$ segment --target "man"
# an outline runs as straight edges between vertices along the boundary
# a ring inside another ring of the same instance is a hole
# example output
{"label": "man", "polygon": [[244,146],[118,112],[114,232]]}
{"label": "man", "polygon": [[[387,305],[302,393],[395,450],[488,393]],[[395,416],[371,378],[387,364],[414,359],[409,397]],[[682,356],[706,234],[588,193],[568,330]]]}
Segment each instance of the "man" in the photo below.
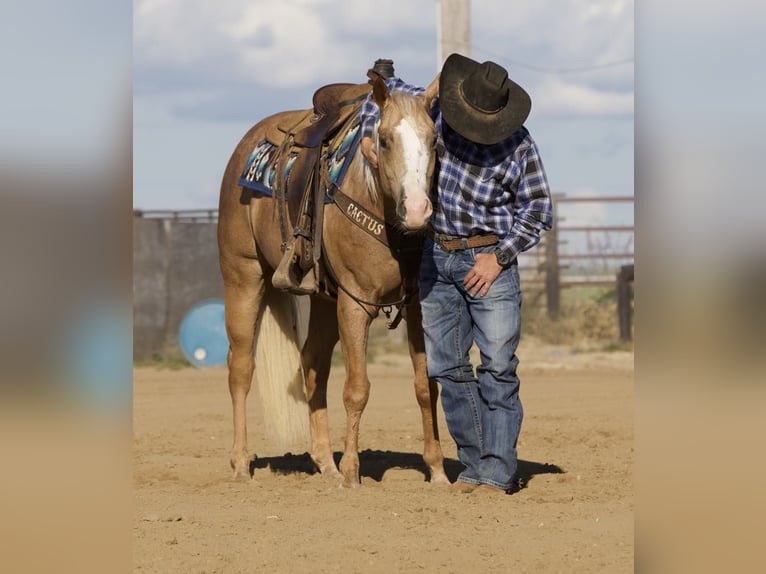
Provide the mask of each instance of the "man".
{"label": "man", "polygon": [[[421,265],[420,289],[429,376],[436,378],[442,387],[442,402],[449,431],[456,443],[460,462],[465,466],[453,488],[461,492],[508,492],[513,484],[517,468],[517,442],[523,416],[519,393],[516,349],[519,341],[521,299],[517,255],[539,243],[540,233],[552,226],[552,206],[547,180],[535,141],[523,125],[531,108],[530,96],[508,77],[506,70],[494,62],[480,63],[455,53],[445,61],[439,80],[439,95],[430,111],[437,129],[437,175],[433,201],[434,211]],[[373,166],[378,165],[373,135],[378,110],[370,97],[362,107],[362,152]],[[388,87],[420,93],[422,88],[413,87],[394,77],[386,80]],[[468,354],[474,342],[479,349],[481,360],[475,371]]]}

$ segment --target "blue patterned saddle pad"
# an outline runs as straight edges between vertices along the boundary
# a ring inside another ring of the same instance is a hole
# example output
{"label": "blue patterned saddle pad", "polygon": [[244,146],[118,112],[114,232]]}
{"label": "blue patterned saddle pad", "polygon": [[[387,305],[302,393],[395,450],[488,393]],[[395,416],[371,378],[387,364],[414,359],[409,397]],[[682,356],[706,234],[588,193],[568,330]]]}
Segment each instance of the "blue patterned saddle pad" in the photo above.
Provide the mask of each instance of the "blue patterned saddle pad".
{"label": "blue patterned saddle pad", "polygon": [[[281,153],[290,154],[283,163],[280,154],[280,147],[263,138],[255,147],[249,155],[238,183],[263,195],[273,196],[276,172],[282,166],[283,172],[281,181],[288,181],[290,172],[298,156],[298,148],[294,147],[282,149]],[[341,139],[335,140],[334,149],[327,151],[327,169],[330,185],[339,189],[360,141],[360,123],[356,120]],[[330,202],[332,198],[326,197],[325,202]]]}

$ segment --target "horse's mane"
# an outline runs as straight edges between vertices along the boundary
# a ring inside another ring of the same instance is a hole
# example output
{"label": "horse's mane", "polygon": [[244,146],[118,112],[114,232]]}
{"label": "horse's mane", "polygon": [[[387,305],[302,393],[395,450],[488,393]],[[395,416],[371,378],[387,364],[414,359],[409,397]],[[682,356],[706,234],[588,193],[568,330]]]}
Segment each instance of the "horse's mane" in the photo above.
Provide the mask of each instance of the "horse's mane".
{"label": "horse's mane", "polygon": [[[350,177],[357,181],[363,182],[366,190],[372,202],[377,203],[379,195],[378,190],[378,175],[361,152],[361,144],[356,148],[355,157],[352,161],[349,167],[349,172],[346,177],[346,181]],[[378,147],[378,130],[379,120],[375,123],[373,137],[377,149]]]}
{"label": "horse's mane", "polygon": [[408,92],[400,91],[392,91],[389,95],[400,110],[403,116],[408,117],[413,116],[416,111],[416,107],[422,106],[421,102],[416,95]]}
{"label": "horse's mane", "polygon": [[[372,201],[377,203],[378,199],[378,177],[375,171],[366,159],[367,158],[362,157],[363,180],[364,180],[367,191]],[[376,128],[374,134],[375,138],[376,148],[378,147],[378,137],[377,130]]]}

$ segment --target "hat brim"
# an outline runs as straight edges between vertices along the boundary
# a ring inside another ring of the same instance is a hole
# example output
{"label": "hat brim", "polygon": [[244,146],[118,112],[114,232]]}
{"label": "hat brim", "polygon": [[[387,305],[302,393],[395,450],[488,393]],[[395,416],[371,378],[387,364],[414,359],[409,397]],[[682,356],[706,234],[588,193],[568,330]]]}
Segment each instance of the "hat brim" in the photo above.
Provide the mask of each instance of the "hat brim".
{"label": "hat brim", "polygon": [[439,94],[442,116],[449,126],[466,139],[484,145],[491,145],[508,138],[525,123],[531,109],[531,98],[523,88],[508,78],[502,86],[507,87],[509,96],[507,104],[497,112],[491,113],[481,112],[469,104],[463,97],[461,88],[463,81],[481,64],[471,59],[456,53],[449,56],[443,66],[440,78]]}

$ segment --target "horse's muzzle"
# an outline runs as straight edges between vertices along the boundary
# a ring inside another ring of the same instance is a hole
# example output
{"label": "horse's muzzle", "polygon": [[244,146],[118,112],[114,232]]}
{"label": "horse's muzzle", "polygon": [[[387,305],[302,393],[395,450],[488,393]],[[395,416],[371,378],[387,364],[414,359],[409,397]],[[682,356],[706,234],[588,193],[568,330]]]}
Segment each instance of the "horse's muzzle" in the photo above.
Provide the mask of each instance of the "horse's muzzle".
{"label": "horse's muzzle", "polygon": [[412,231],[417,231],[425,228],[433,211],[431,201],[427,198],[417,201],[408,199],[407,196],[403,196],[397,206],[397,214],[403,227]]}

